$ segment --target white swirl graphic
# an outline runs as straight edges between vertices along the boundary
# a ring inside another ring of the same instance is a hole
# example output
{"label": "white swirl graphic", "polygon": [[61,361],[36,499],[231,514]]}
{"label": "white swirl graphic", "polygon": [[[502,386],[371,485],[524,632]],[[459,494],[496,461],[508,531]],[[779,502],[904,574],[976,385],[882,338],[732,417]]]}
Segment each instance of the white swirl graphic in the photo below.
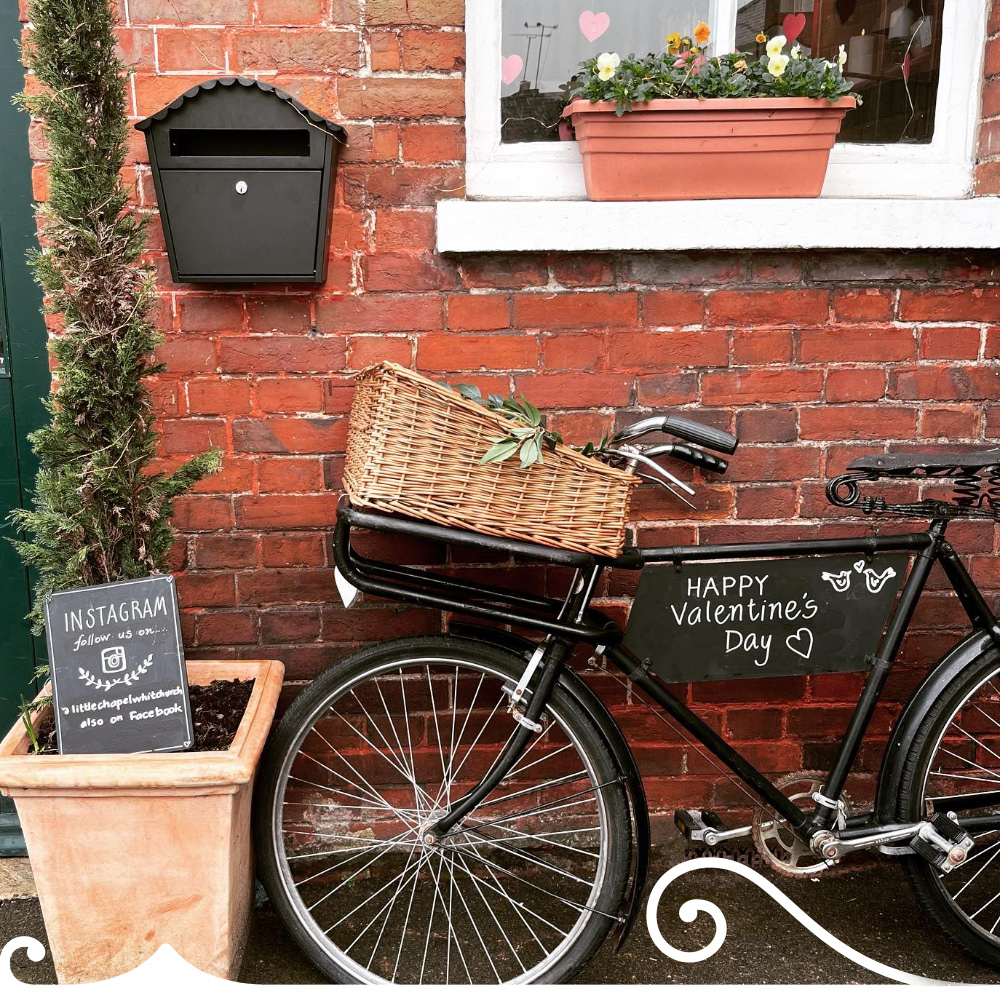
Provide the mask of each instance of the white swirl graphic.
{"label": "white swirl graphic", "polygon": [[0,994],[4,994],[9,990],[23,985],[13,974],[10,967],[14,953],[20,949],[26,949],[27,957],[33,962],[41,962],[45,957],[45,948],[40,942],[29,936],[22,936],[13,939],[6,944],[0,952],[0,988]]}
{"label": "white swirl graphic", "polygon": [[758,886],[804,927],[825,944],[854,963],[885,978],[909,985],[965,985],[931,979],[907,973],[879,962],[851,948],[826,930],[780,890],[752,868],[728,859],[718,858],[692,859],[677,865],[660,877],[654,886],[647,904],[646,918],[648,933],[661,952],[678,962],[693,963],[704,961],[717,953],[726,939],[727,925],[724,915],[716,904],[702,899],[687,900],[679,909],[680,919],[691,924],[702,911],[713,919],[716,929],[712,941],[701,949],[687,952],[675,948],[666,941],[659,928],[657,916],[660,901],[666,888],[677,879],[695,870],[714,869],[732,872],[745,878]]}

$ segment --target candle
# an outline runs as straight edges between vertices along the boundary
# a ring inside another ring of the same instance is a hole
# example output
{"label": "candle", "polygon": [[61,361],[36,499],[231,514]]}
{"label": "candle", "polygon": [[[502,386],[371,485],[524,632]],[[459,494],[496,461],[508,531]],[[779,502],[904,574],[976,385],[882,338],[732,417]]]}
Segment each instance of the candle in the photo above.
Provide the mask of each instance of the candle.
{"label": "candle", "polygon": [[872,76],[874,69],[875,45],[875,36],[867,36],[863,31],[861,35],[854,36],[849,40],[846,70],[848,75],[867,76]]}
{"label": "candle", "polygon": [[909,41],[915,18],[913,11],[907,6],[903,6],[891,12],[889,19],[888,36],[890,42],[904,43]]}

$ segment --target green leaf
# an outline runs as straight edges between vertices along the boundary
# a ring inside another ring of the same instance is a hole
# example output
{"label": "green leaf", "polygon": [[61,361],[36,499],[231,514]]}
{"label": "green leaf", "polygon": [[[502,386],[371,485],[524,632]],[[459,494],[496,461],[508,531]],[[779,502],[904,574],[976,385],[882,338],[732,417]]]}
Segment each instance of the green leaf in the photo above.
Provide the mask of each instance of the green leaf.
{"label": "green leaf", "polygon": [[481,459],[479,464],[488,464],[501,462],[511,457],[518,451],[519,441],[511,438],[506,438],[499,441],[491,447]]}
{"label": "green leaf", "polygon": [[520,449],[520,460],[522,469],[527,468],[537,460],[538,454],[537,446],[534,438],[529,438],[524,441]]}
{"label": "green leaf", "polygon": [[475,384],[459,384],[454,387],[463,397],[477,403],[482,403],[482,396],[480,390]]}
{"label": "green leaf", "polygon": [[541,424],[542,420],[540,411],[522,395],[521,400],[523,409],[531,424],[536,427]]}

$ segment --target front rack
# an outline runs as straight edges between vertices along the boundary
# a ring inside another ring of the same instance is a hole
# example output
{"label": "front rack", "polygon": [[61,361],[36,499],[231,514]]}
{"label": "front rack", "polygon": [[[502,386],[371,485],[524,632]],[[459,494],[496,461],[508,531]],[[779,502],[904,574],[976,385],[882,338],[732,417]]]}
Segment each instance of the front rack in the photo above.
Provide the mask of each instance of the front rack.
{"label": "front rack", "polygon": [[610,645],[622,639],[621,629],[607,617],[591,609],[576,617],[567,614],[571,593],[564,601],[531,595],[374,560],[360,555],[353,548],[350,536],[353,528],[401,534],[451,545],[474,547],[538,562],[571,567],[579,572],[594,571],[605,564],[589,554],[558,549],[533,543],[485,535],[392,516],[359,511],[343,499],[338,507],[334,551],[336,567],[350,584],[365,593],[459,614],[475,616],[574,641],[583,641],[593,645]]}

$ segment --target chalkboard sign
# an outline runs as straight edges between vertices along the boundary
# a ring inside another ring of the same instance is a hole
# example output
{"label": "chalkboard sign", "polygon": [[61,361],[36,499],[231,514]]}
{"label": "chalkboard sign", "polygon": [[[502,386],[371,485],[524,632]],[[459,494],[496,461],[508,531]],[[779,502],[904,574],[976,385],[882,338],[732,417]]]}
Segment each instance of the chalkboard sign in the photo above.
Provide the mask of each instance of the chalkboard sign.
{"label": "chalkboard sign", "polygon": [[193,730],[174,579],[168,575],[54,593],[45,605],[45,617],[57,736],[60,753],[127,753],[185,750],[193,744]]}
{"label": "chalkboard sign", "polygon": [[906,572],[909,556],[903,552],[868,558],[861,556],[804,557],[785,559],[651,566],[644,568],[625,636],[626,645],[667,681],[696,681],[846,672],[867,670],[866,656],[874,653]]}

